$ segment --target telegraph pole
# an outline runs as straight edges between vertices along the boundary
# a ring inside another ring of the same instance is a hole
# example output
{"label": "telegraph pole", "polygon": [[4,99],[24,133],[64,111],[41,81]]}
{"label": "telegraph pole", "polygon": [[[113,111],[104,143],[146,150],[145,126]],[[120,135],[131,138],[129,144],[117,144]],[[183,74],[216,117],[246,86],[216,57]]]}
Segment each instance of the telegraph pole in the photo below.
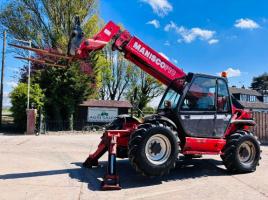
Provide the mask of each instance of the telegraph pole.
{"label": "telegraph pole", "polygon": [[6,41],[6,31],[4,31],[3,36],[3,42],[2,57],[2,61],[1,76],[1,86],[0,90],[1,88],[0,95],[0,126],[2,126],[2,116],[3,100],[3,89],[4,73],[5,61],[5,57]]}
{"label": "telegraph pole", "polygon": [[[30,86],[31,72],[31,63],[29,59],[28,64],[28,78],[27,82],[28,80],[27,95],[27,109],[31,108],[30,107]],[[29,53],[28,55],[30,60],[31,56],[31,52],[29,49]],[[29,46],[31,49],[31,40],[29,40]]]}

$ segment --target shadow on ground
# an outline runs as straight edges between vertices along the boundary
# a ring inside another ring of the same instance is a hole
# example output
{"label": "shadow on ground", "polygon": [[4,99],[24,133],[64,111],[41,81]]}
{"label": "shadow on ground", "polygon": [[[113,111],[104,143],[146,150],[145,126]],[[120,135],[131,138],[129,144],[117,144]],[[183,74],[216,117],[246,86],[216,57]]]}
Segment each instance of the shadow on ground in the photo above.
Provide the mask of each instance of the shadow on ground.
{"label": "shadow on ground", "polygon": [[[194,179],[202,177],[213,176],[224,176],[229,173],[222,167],[222,162],[217,160],[209,159],[199,159],[185,160],[177,162],[176,168],[169,173],[171,174],[161,177],[152,178],[144,177],[136,173],[129,163],[127,159],[125,160],[118,160],[118,170],[120,177],[120,183],[123,188],[131,188],[151,186],[161,184],[164,182],[175,181],[187,179]],[[6,180],[7,179],[13,179],[28,178],[44,176],[50,176],[62,174],[68,174],[72,178],[88,184],[88,188],[93,191],[100,190],[100,186],[101,182],[103,176],[106,171],[106,166],[107,162],[100,162],[100,166],[96,168],[88,169],[82,167],[82,163],[71,163],[74,165],[79,167],[75,168],[65,169],[60,170],[40,171],[24,173],[17,173],[0,175],[0,179]]]}

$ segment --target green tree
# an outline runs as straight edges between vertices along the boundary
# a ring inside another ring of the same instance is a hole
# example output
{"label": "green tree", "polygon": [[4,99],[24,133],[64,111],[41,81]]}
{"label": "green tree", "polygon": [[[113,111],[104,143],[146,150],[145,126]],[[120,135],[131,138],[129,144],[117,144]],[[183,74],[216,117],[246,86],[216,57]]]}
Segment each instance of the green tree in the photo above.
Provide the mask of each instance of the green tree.
{"label": "green tree", "polygon": [[253,78],[253,80],[251,84],[251,88],[258,91],[263,94],[267,94],[268,92],[268,73],[265,73],[261,75]]}
{"label": "green tree", "polygon": [[96,0],[82,0],[78,1],[62,0],[11,0],[7,3],[3,4],[0,13],[0,19],[1,29],[7,29],[8,35],[18,39],[31,40],[34,47],[45,48],[51,48],[59,50],[57,51],[67,52],[67,46],[70,33],[71,33],[73,21],[75,16],[78,15],[81,19],[86,36],[91,36],[96,33],[99,21],[97,13],[97,7]]}
{"label": "green tree", "polygon": [[155,113],[155,109],[153,107],[147,106],[141,111],[145,114],[151,114]]}
{"label": "green tree", "polygon": [[[68,41],[72,30],[75,16],[79,16],[82,23],[82,28],[84,31],[86,37],[91,37],[97,33],[102,24],[98,16],[98,5],[97,0],[82,0],[78,1],[62,0],[11,0],[1,5],[0,16],[0,30],[4,29],[8,31],[9,40],[13,38],[32,41],[32,46],[37,48],[46,49],[53,49],[53,51],[61,53],[67,52]],[[100,85],[100,76],[98,67],[103,65],[103,58],[101,53],[98,53],[91,56],[86,62],[91,66],[94,79],[93,80],[96,87]],[[22,51],[18,49],[14,49],[16,53],[28,55],[28,52]],[[62,61],[57,58],[56,63],[62,63]],[[22,76],[28,73],[24,70]],[[48,60],[54,60],[51,56]],[[41,65],[34,64],[33,67]],[[45,68],[43,64],[41,68]],[[21,78],[25,80],[25,77]]]}
{"label": "green tree", "polygon": [[75,113],[77,105],[87,98],[88,96],[94,92],[94,88],[90,86],[90,77],[82,72],[79,67],[79,63],[74,63],[67,68],[63,68],[51,67],[39,72],[36,76],[33,81],[39,83],[44,92],[45,96],[45,103],[44,107],[46,114],[48,120],[52,120],[58,123],[65,121],[69,122],[69,128],[72,128],[73,124],[73,117]]}
{"label": "green tree", "polygon": [[[10,95],[12,107],[11,108],[12,114],[14,118],[14,121],[17,127],[21,130],[25,130],[26,126],[26,117],[27,97],[27,84],[23,83],[19,83],[17,87],[14,88]],[[41,108],[44,104],[44,94],[42,90],[38,84],[32,84],[30,90],[30,103],[33,104],[36,109],[41,110]]]}
{"label": "green tree", "polygon": [[[97,33],[101,24],[97,13],[98,5],[96,0],[82,0],[78,1],[62,0],[10,0],[9,2],[2,5],[0,12],[0,29],[7,29],[9,37],[25,40],[31,40],[33,47],[45,49],[52,49],[57,52],[62,53],[67,52],[67,46],[73,23],[75,16],[79,16],[82,23],[82,27],[86,37],[90,37]],[[93,53],[91,57],[82,63],[76,62],[67,63],[63,60],[57,60],[56,63],[69,66],[65,69],[53,67],[32,63],[32,82],[40,85],[45,94],[45,101],[44,109],[49,120],[63,121],[69,121],[70,127],[72,126],[72,118],[75,111],[75,107],[90,95],[96,98],[98,89],[97,88],[100,84],[100,68],[105,65],[106,61],[101,53]],[[83,74],[80,70],[82,64],[88,65],[92,71],[89,76]],[[27,78],[27,70],[26,68],[21,72],[20,82],[26,82]],[[53,56],[45,59],[53,60]],[[24,52],[16,50],[20,54]]]}
{"label": "green tree", "polygon": [[135,69],[131,77],[131,85],[129,91],[126,96],[138,111],[138,114],[139,118],[141,114],[140,110],[141,112],[153,98],[160,96],[163,92],[163,87],[161,83],[157,80],[136,66]]}

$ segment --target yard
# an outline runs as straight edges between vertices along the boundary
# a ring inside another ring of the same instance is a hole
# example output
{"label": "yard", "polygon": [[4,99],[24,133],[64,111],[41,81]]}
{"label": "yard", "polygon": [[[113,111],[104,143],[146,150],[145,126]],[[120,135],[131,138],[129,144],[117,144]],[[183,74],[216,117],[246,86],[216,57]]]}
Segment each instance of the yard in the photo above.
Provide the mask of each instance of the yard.
{"label": "yard", "polygon": [[81,199],[167,199],[233,199],[237,200],[242,199],[268,199],[268,146],[262,146],[262,159],[260,165],[255,173],[235,175],[227,173],[218,156],[206,156],[201,159],[197,159],[190,161],[181,161],[177,163],[176,169],[171,172],[168,176],[152,179],[140,176],[132,169],[127,160],[118,160],[118,168],[121,182],[122,190],[118,191],[100,191],[100,182],[106,170],[106,154],[102,159],[100,168],[88,169],[81,168],[82,162],[86,159],[87,155],[95,149],[99,141],[99,134],[84,135],[80,135],[46,136],[0,136],[0,200],[23,199],[62,199],[66,200]]}

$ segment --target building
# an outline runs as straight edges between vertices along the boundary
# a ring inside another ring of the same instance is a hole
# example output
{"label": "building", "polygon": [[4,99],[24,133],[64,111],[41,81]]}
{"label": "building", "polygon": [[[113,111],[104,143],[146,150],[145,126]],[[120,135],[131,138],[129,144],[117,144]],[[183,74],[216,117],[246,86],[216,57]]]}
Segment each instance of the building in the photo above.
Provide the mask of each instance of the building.
{"label": "building", "polygon": [[119,115],[124,114],[128,114],[130,109],[132,108],[132,105],[127,101],[103,100],[87,100],[78,106],[77,126],[77,129],[81,129],[85,126],[92,125],[103,125],[108,123],[112,121]]}
{"label": "building", "polygon": [[238,88],[234,86],[232,87],[229,88],[229,89],[231,93],[239,102],[239,103],[247,109],[252,110],[250,111],[264,112],[268,112],[268,95],[263,95],[258,92],[258,91],[250,89],[247,89],[243,87],[242,88]]}

